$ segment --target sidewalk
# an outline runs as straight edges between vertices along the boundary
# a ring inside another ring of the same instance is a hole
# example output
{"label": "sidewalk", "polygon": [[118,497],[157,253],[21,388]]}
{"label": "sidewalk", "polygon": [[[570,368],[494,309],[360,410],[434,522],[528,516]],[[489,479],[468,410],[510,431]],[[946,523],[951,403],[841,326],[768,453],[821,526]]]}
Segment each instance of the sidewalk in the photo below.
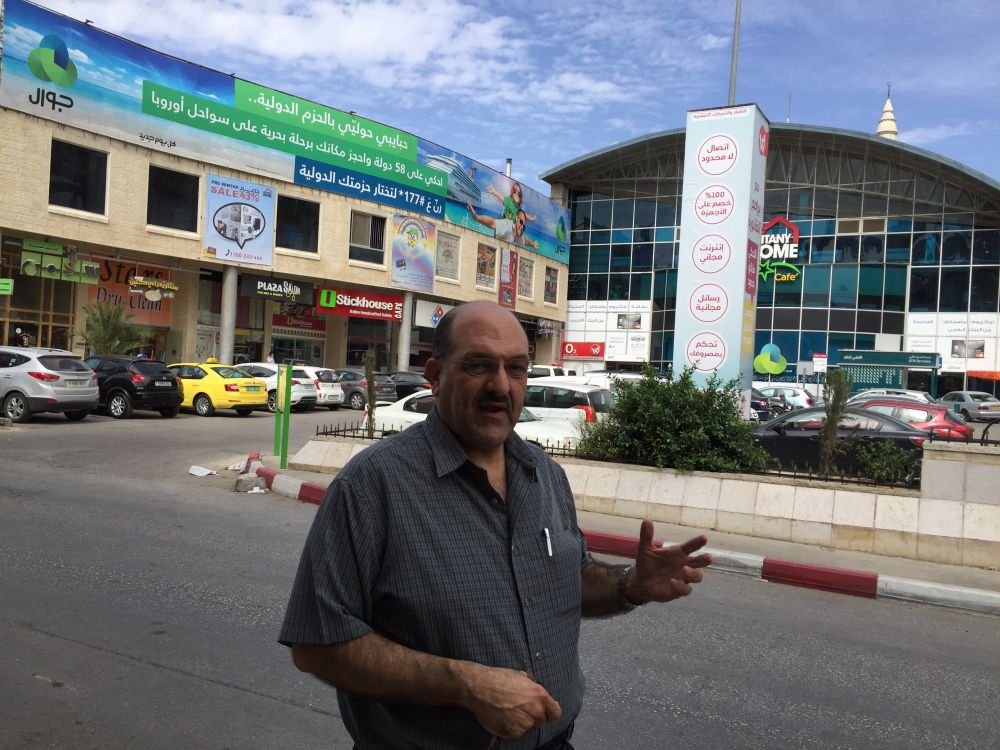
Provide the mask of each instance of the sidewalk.
{"label": "sidewalk", "polygon": [[[712,569],[783,583],[872,598],[898,599],[1000,615],[1000,571],[919,561],[720,532],[657,522],[656,539],[676,543],[704,533],[709,539],[708,551],[713,555]],[[247,459],[247,466],[264,478],[272,491],[305,502],[319,504],[332,478],[331,474],[298,470],[280,471],[277,457],[254,453]],[[585,511],[580,511],[578,520],[592,552],[633,558],[641,520]]]}

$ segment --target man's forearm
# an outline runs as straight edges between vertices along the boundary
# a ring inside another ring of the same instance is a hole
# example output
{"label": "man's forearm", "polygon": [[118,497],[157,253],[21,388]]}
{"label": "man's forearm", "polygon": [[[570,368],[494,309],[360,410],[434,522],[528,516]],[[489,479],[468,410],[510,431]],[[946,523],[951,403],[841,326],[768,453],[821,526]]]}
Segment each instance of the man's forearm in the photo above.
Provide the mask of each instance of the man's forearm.
{"label": "man's forearm", "polygon": [[615,566],[597,562],[591,562],[581,569],[581,607],[582,615],[586,617],[597,617],[617,614],[624,610],[619,593],[619,581],[625,566]]}
{"label": "man's forearm", "polygon": [[294,664],[301,670],[309,673],[341,690],[383,701],[432,705],[464,705],[468,698],[467,692],[474,670],[483,668],[475,663],[435,656],[407,648],[374,633],[369,633],[359,638],[333,645],[316,646],[292,645]]}

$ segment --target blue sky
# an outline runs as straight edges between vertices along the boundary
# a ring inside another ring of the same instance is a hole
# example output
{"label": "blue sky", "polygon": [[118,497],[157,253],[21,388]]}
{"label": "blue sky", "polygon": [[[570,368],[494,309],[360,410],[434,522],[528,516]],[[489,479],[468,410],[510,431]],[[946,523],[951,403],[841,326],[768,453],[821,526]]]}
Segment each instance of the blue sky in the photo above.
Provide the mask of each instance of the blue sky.
{"label": "blue sky", "polygon": [[[514,176],[548,194],[537,175],[561,163],[621,141],[684,125],[686,110],[726,104],[735,0],[604,0],[508,0],[502,4],[456,0],[227,0],[46,0],[40,4],[172,55],[410,131],[502,171],[506,156],[513,158]],[[874,132],[890,80],[901,140],[951,158],[1000,181],[1000,149],[994,146],[1000,132],[1000,3],[995,0],[831,0],[744,0],[736,102],[757,102],[772,121],[785,122],[791,92],[791,122]]]}

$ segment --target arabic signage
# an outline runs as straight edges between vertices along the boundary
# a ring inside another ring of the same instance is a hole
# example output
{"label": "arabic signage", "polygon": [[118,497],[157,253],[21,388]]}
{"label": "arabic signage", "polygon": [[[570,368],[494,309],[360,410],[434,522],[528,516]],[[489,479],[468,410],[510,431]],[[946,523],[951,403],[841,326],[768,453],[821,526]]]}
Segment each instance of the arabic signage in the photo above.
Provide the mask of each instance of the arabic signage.
{"label": "arabic signage", "polygon": [[204,255],[216,260],[256,265],[271,265],[274,229],[275,205],[274,190],[270,187],[209,173],[207,183],[205,245]]}
{"label": "arabic signage", "polygon": [[681,221],[683,227],[678,258],[677,304],[673,366],[675,373],[693,367],[696,382],[703,385],[714,372],[724,381],[739,377],[743,389],[749,389],[753,371],[757,287],[758,283],[765,176],[769,123],[755,104],[688,112]]}
{"label": "arabic signage", "polygon": [[402,215],[394,215],[392,223],[392,259],[391,282],[394,287],[411,290],[429,292],[433,290],[436,227],[431,221]]}
{"label": "arabic signage", "polygon": [[[569,211],[565,207],[476,161],[401,130],[170,57],[21,0],[5,0],[0,105],[182,157],[309,186],[445,220],[495,237],[510,231],[513,244],[530,248],[556,261],[567,263]],[[475,221],[470,206],[483,220]]]}
{"label": "arabic signage", "polygon": [[13,294],[13,279],[7,278],[0,278],[0,296],[9,296]]}
{"label": "arabic signage", "polygon": [[649,361],[652,302],[647,300],[570,300],[567,304],[566,337],[569,341],[603,345],[602,357],[608,361],[621,361],[638,362]]}
{"label": "arabic signage", "polygon": [[562,358],[567,359],[603,359],[605,352],[605,342],[589,342],[565,341],[562,346]]}
{"label": "arabic signage", "polygon": [[20,273],[26,276],[96,285],[99,273],[98,261],[88,256],[80,256],[72,246],[65,248],[60,244],[28,239],[23,239],[22,244],[22,252],[20,260]]}
{"label": "arabic signage", "polygon": [[799,228],[783,217],[776,217],[763,227],[760,248],[760,257],[759,274],[762,282],[766,282],[772,275],[776,283],[795,282],[802,271],[790,261],[799,259]]}
{"label": "arabic signage", "polygon": [[315,299],[314,287],[312,283],[286,280],[251,274],[242,274],[240,280],[240,292],[242,296],[251,297],[257,297],[285,302],[293,302],[304,305],[312,305]]}
{"label": "arabic signage", "polygon": [[397,295],[372,292],[351,289],[319,288],[315,304],[317,314],[344,316],[376,320],[401,321],[403,317],[403,309],[404,297]]}
{"label": "arabic signage", "polygon": [[883,387],[894,388],[901,388],[903,383],[902,368],[898,367],[851,364],[842,364],[841,368],[845,374],[852,382],[851,392],[854,393],[869,388]]}
{"label": "arabic signage", "polygon": [[501,251],[500,262],[500,278],[498,294],[498,302],[501,306],[513,309],[515,307],[518,282],[518,253],[505,246]]}
{"label": "arabic signage", "polygon": [[877,365],[897,367],[932,368],[938,368],[940,356],[936,353],[874,351],[840,350],[831,355],[829,365]]}
{"label": "arabic signage", "polygon": [[130,315],[134,316],[136,323],[150,327],[169,328],[171,321],[170,299],[180,290],[172,280],[169,268],[134,261],[130,262],[111,258],[93,258],[98,268],[95,285],[88,288],[88,302],[124,307]]}

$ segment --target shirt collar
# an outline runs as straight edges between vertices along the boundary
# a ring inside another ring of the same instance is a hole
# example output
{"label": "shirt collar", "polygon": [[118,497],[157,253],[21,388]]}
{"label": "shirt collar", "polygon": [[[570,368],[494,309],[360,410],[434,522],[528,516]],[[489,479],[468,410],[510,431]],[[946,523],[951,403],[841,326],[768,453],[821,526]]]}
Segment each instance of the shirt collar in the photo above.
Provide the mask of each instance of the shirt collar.
{"label": "shirt collar", "polygon": [[[440,478],[455,471],[468,461],[468,457],[450,429],[434,407],[424,422],[425,432],[429,441],[437,475]],[[512,430],[505,442],[505,454],[507,458],[513,458],[533,472],[536,468],[533,454],[520,436]]]}

